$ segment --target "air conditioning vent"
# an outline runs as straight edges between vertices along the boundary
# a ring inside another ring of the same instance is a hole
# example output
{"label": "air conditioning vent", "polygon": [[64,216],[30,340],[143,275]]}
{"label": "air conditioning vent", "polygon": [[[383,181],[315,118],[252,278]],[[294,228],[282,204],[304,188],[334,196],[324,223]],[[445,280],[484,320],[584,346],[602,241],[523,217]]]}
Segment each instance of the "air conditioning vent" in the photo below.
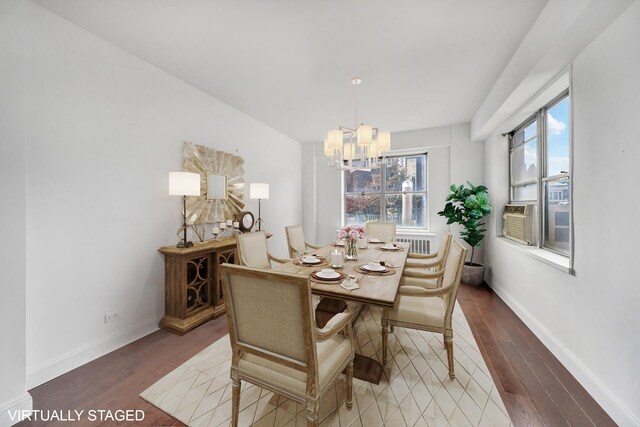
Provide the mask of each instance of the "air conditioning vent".
{"label": "air conditioning vent", "polygon": [[533,205],[519,205],[509,204],[505,206],[503,216],[503,233],[504,237],[529,245],[535,244],[533,229],[534,231]]}

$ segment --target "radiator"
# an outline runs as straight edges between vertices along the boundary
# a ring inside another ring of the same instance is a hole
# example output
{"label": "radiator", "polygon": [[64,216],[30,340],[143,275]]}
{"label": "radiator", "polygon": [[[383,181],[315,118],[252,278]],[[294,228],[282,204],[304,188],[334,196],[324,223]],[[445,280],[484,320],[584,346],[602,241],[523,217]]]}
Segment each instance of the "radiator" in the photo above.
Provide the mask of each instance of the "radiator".
{"label": "radiator", "polygon": [[399,242],[407,242],[411,244],[409,251],[415,253],[425,254],[429,254],[431,249],[431,242],[428,238],[415,236],[397,236],[396,240]]}

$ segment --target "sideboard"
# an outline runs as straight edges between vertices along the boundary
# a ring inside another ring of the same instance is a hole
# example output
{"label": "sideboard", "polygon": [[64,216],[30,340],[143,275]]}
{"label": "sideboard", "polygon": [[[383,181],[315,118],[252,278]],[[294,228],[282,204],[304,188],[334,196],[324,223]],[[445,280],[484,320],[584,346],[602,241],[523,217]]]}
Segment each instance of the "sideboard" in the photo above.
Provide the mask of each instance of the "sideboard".
{"label": "sideboard", "polygon": [[220,277],[220,266],[225,263],[235,263],[236,251],[236,241],[234,237],[198,243],[194,243],[194,247],[184,248],[178,248],[174,245],[162,247],[157,250],[165,256],[165,316],[161,319],[159,327],[181,335],[206,322],[225,313],[224,297]]}

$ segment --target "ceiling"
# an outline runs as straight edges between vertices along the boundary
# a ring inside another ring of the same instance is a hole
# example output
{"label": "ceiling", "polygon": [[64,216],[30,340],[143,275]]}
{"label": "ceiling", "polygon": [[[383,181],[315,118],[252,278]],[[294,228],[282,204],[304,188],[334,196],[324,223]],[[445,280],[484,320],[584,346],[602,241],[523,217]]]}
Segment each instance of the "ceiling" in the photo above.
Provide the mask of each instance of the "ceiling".
{"label": "ceiling", "polygon": [[546,0],[421,0],[394,2],[387,0],[244,0],[238,1],[203,0],[34,0],[42,6],[300,142],[320,142],[330,128],[354,125],[355,92],[350,80],[357,75],[364,81],[358,88],[359,108],[358,120],[392,132],[457,123],[469,122],[544,7]]}

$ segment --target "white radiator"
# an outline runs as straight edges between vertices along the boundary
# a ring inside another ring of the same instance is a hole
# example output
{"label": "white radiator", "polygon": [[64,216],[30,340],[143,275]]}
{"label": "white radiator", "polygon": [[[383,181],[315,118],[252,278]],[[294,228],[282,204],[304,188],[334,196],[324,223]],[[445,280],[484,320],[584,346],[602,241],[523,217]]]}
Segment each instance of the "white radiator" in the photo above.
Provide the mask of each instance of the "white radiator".
{"label": "white radiator", "polygon": [[431,253],[431,239],[434,237],[428,237],[415,235],[398,235],[395,239],[399,242],[407,242],[411,244],[409,251],[414,253],[427,254]]}

